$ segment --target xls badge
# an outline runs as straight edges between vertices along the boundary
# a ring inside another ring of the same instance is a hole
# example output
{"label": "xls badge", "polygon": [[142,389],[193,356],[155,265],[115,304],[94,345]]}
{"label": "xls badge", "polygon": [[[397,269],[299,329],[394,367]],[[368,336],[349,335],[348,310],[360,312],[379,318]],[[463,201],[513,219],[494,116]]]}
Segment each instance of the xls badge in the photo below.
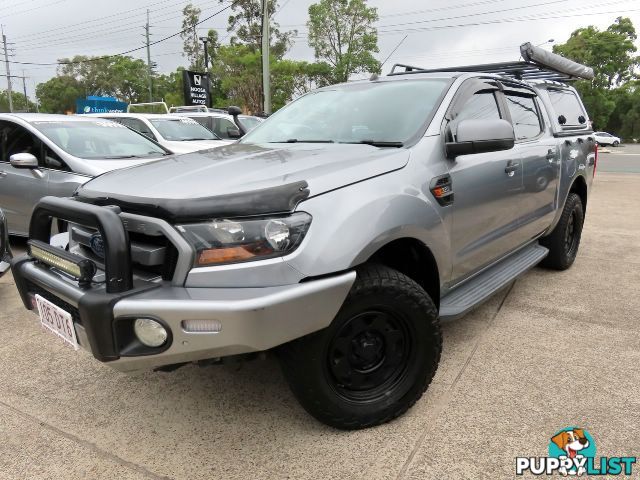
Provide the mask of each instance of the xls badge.
{"label": "xls badge", "polygon": [[593,438],[585,429],[574,427],[568,427],[559,431],[551,437],[548,448],[549,457],[516,457],[516,475],[522,475],[526,472],[536,475],[551,475],[558,473],[564,476],[570,475],[574,476],[591,475],[632,475],[633,466],[636,462],[636,457],[604,457],[596,458],[596,446]]}

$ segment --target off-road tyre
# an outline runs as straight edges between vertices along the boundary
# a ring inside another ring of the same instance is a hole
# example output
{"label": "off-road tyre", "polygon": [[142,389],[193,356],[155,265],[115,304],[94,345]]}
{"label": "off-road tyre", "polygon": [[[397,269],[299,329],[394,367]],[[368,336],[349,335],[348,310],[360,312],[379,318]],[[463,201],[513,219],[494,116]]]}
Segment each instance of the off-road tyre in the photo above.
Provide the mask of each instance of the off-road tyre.
{"label": "off-road tyre", "polygon": [[415,281],[395,270],[378,264],[367,264],[357,270],[357,278],[341,308],[329,327],[285,344],[277,350],[284,374],[295,396],[306,411],[320,421],[335,428],[352,430],[383,424],[405,413],[424,393],[432,380],[438,366],[442,349],[442,337],[437,310],[431,298]]}
{"label": "off-road tyre", "polygon": [[549,254],[540,264],[544,267],[559,270],[567,270],[574,262],[578,252],[584,220],[584,212],[582,202],[579,196],[575,193],[569,193],[562,212],[560,220],[552,232],[547,236],[540,240],[540,244],[549,249]]}

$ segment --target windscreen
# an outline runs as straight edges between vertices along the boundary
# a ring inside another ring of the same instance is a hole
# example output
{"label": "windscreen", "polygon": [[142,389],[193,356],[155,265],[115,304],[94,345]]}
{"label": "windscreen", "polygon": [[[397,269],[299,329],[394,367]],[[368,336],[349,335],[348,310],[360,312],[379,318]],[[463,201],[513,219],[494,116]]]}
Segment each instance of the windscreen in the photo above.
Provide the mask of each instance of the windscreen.
{"label": "windscreen", "polygon": [[220,139],[215,134],[192,119],[187,117],[178,117],[180,118],[152,119],[150,121],[164,139],[170,141],[184,141],[207,140],[213,140]]}
{"label": "windscreen", "polygon": [[387,143],[391,146],[400,146],[417,134],[424,126],[445,88],[449,83],[449,79],[421,79],[386,82],[372,82],[341,85],[312,92],[286,106],[245,136],[241,143],[317,142],[338,143]]}
{"label": "windscreen", "polygon": [[159,157],[169,153],[167,151],[144,136],[133,131],[118,123],[106,120],[86,121],[59,121],[35,121],[30,123],[38,130],[63,150],[73,156],[85,159],[122,159],[138,157]]}

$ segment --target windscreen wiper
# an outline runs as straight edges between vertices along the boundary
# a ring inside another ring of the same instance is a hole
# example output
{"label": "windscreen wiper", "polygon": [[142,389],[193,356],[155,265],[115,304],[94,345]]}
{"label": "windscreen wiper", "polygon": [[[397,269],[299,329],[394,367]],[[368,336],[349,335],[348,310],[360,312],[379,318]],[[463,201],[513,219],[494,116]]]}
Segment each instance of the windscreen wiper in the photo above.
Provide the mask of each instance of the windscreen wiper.
{"label": "windscreen wiper", "polygon": [[391,141],[380,141],[365,139],[367,140],[363,140],[355,142],[342,142],[340,143],[355,144],[364,144],[373,146],[378,147],[390,147],[399,148],[404,146],[403,142]]}
{"label": "windscreen wiper", "polygon": [[294,138],[293,138],[285,140],[268,142],[269,143],[336,143],[332,140],[325,140],[321,139],[313,140],[306,140],[308,139],[301,140]]}

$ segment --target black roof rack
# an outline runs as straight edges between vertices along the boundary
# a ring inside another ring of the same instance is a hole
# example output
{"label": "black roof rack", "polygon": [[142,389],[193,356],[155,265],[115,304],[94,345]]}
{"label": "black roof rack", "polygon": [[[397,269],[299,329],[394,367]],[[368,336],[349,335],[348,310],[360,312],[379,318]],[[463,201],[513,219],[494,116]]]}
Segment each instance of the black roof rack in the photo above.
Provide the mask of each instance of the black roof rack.
{"label": "black roof rack", "polygon": [[[458,72],[479,72],[496,74],[520,80],[547,80],[565,82],[576,80],[580,78],[590,80],[595,76],[592,69],[558,55],[535,46],[530,43],[525,43],[519,48],[524,61],[486,64],[441,68],[437,69],[428,69],[402,64],[395,64],[389,75],[399,75],[419,73]],[[400,71],[396,69],[405,69]]]}

